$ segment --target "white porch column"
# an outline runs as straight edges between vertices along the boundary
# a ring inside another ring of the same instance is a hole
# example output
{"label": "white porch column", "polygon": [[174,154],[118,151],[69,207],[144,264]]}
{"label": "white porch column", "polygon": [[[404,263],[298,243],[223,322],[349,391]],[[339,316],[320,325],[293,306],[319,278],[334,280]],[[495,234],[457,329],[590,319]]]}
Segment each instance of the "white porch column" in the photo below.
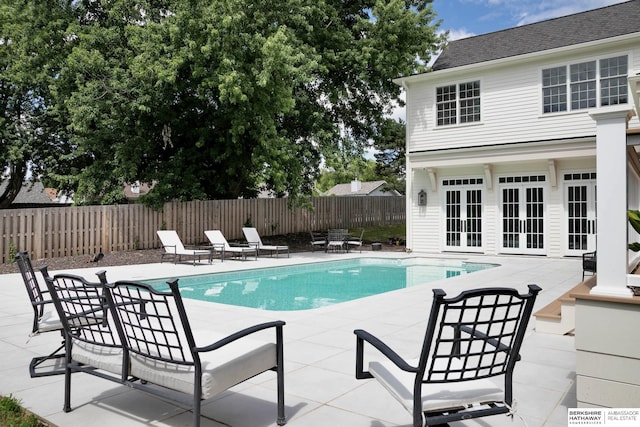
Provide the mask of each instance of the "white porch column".
{"label": "white porch column", "polygon": [[414,186],[415,172],[411,163],[410,155],[406,155],[406,162],[405,199],[406,213],[405,232],[406,236],[405,247],[409,249],[413,249],[413,220],[414,222],[413,213],[413,204],[418,202],[416,200],[417,197],[413,190]]}
{"label": "white porch column", "polygon": [[596,111],[589,114],[596,121],[597,209],[597,285],[591,290],[591,294],[611,296],[631,297],[633,293],[626,287],[627,283],[628,254],[627,249],[627,164],[626,141],[626,118],[629,111],[629,106],[618,108],[604,112]]}

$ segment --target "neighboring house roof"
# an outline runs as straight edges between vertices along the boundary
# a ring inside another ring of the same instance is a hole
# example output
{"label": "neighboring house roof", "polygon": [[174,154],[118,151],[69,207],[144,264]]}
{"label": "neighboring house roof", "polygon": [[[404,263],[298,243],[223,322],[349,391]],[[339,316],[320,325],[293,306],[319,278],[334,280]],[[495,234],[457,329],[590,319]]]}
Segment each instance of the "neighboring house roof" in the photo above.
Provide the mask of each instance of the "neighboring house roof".
{"label": "neighboring house roof", "polygon": [[154,187],[156,183],[155,181],[150,185],[146,183],[140,183],[138,181],[132,184],[126,182],[123,187],[123,191],[124,195],[127,200],[137,200],[140,196],[148,194],[153,187]]}
{"label": "neighboring house roof", "polygon": [[[12,203],[12,206],[17,205],[51,205],[52,201],[41,182],[37,181],[35,182],[28,181],[23,183],[22,188]],[[4,192],[5,189],[8,184],[8,180],[3,180],[0,184],[0,193]]]}
{"label": "neighboring house roof", "polygon": [[[377,190],[381,190],[382,186],[387,182],[383,180],[376,181],[364,182],[356,181],[349,183],[336,185],[324,193],[325,196],[365,196],[370,194]],[[396,192],[392,191],[395,196],[399,194]]]}
{"label": "neighboring house roof", "polygon": [[468,38],[451,41],[435,62],[432,68],[435,71],[495,60],[579,44],[640,32],[640,0],[632,0],[627,2],[522,26]]}

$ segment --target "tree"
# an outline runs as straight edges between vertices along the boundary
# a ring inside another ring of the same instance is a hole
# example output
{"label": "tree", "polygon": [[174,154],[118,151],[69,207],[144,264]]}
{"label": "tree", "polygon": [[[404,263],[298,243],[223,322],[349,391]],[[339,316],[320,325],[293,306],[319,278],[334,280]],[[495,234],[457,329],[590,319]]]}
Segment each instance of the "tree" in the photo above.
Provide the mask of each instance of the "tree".
{"label": "tree", "polygon": [[[116,0],[107,2],[72,0],[46,2],[51,17],[56,6],[71,8],[60,36],[66,56],[58,61],[54,80],[48,83],[51,93],[45,100],[48,116],[57,118],[58,129],[52,132],[66,147],[58,156],[50,157],[44,175],[58,186],[75,190],[74,199],[83,203],[115,203],[121,198],[123,182],[157,182],[146,202],[158,206],[168,200],[251,197],[263,188],[288,195],[293,203],[303,201],[312,192],[322,156],[345,150],[357,150],[368,145],[401,92],[390,78],[422,71],[430,56],[442,44],[430,0],[353,0],[341,3],[310,0],[267,1],[261,0]],[[38,4],[37,0],[23,0],[23,4]]]}
{"label": "tree", "polygon": [[345,155],[343,152],[326,159],[326,167],[322,170],[316,183],[316,187],[319,192],[325,192],[337,184],[349,183],[355,179],[362,181],[372,181],[381,179],[376,171],[376,162],[366,159],[360,155]]}
{"label": "tree", "polygon": [[406,168],[405,149],[406,145],[405,128],[406,126],[404,122],[388,118],[382,122],[374,140],[374,146],[377,151],[374,155],[376,159],[376,171],[380,178],[386,180],[385,190],[395,190],[405,195],[406,190]]}
{"label": "tree", "polygon": [[63,122],[55,118],[49,102],[51,84],[58,69],[57,62],[63,55],[64,44],[60,35],[64,27],[65,18],[69,10],[61,2],[44,1],[5,1],[0,4],[0,163],[2,179],[8,181],[0,197],[0,209],[9,207],[21,189],[28,173],[38,177],[50,160],[64,153],[68,149],[59,137],[63,132]]}

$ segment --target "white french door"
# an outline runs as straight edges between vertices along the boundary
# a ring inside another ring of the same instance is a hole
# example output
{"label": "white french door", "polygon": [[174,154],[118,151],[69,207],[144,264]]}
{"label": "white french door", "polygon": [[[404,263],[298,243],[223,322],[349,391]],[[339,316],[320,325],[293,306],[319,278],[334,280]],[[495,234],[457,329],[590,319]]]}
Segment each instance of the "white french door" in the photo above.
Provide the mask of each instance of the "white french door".
{"label": "white french door", "polygon": [[546,177],[542,175],[533,175],[529,176],[512,176],[499,178],[501,201],[500,209],[501,213],[501,252],[523,254],[546,254],[544,229],[545,223],[545,185]]}
{"label": "white french door", "polygon": [[585,252],[596,250],[596,229],[597,225],[596,218],[596,172],[585,172],[583,173],[567,173],[563,175],[565,191],[565,210],[567,217],[566,250],[566,255],[580,255]]}
{"label": "white french door", "polygon": [[444,244],[445,250],[480,252],[483,244],[482,237],[482,181],[481,177],[474,179],[459,179],[443,180],[443,186],[445,190],[445,240]]}

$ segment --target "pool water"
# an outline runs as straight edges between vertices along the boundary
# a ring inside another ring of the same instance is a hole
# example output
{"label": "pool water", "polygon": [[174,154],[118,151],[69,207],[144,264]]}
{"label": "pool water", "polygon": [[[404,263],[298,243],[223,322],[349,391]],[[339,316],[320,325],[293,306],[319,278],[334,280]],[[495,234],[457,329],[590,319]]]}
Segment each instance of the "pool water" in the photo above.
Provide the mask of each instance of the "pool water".
{"label": "pool water", "polygon": [[[393,260],[378,258],[362,258],[350,260],[324,262],[291,266],[247,270],[228,273],[217,273],[183,277],[178,280],[182,297],[212,302],[270,310],[288,311],[313,309],[391,291],[424,284],[438,280],[475,272],[497,266],[493,264],[469,263],[453,261],[441,261],[419,258]],[[167,279],[154,279],[146,282],[160,289],[165,289]]]}

